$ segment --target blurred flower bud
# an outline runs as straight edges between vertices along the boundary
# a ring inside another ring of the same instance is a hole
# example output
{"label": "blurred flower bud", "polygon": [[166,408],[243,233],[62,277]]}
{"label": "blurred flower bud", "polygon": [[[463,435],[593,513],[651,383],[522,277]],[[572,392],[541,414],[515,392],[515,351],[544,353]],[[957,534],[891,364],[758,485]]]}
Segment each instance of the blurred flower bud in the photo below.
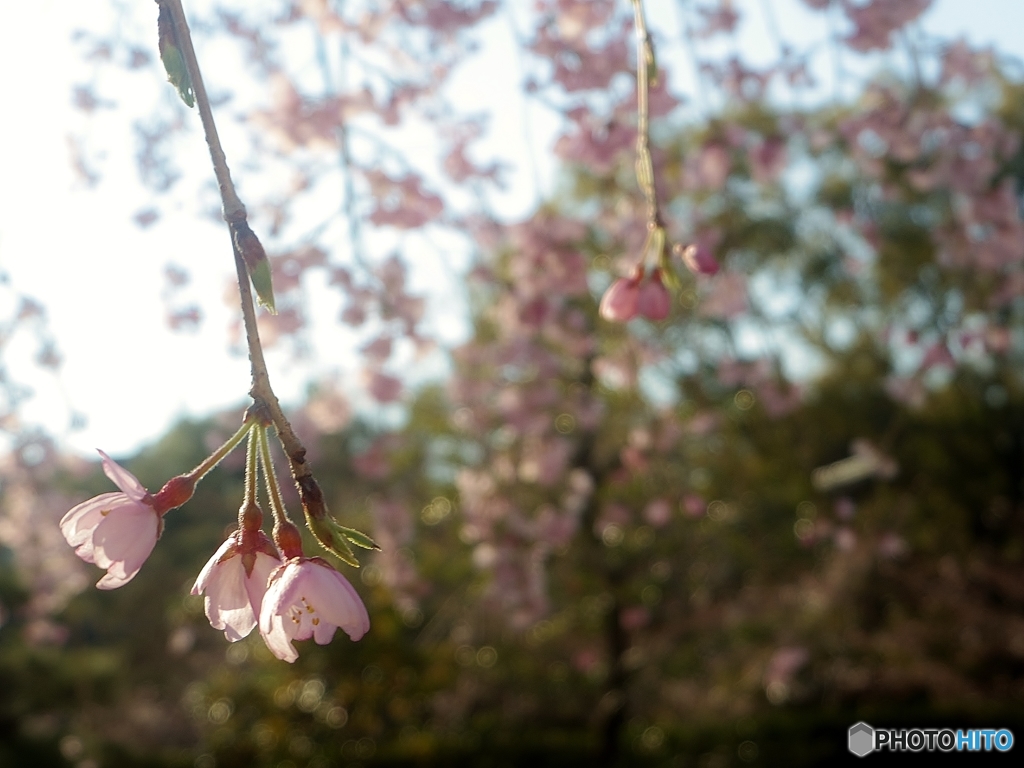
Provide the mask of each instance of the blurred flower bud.
{"label": "blurred flower bud", "polygon": [[698,243],[685,246],[677,245],[672,249],[681,259],[688,269],[695,274],[708,275],[714,275],[719,271],[720,266],[714,257],[710,247],[703,243]]}
{"label": "blurred flower bud", "polygon": [[639,284],[644,272],[638,267],[629,278],[618,278],[606,291],[601,301],[599,309],[601,317],[611,322],[625,322],[636,316],[639,296]]}
{"label": "blurred flower bud", "polygon": [[642,283],[639,288],[636,303],[636,309],[639,314],[652,321],[660,321],[668,317],[671,309],[671,296],[662,281],[660,269],[655,269],[652,274],[651,279]]}

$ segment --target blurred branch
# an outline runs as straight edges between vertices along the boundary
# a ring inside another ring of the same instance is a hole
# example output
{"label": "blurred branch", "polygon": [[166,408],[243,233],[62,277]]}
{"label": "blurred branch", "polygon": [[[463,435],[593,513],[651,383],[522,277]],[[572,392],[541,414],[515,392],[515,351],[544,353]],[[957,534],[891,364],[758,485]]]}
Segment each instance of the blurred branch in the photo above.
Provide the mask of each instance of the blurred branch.
{"label": "blurred branch", "polygon": [[647,27],[642,0],[632,0],[637,38],[637,93],[638,119],[636,153],[636,172],[638,183],[644,195],[647,205],[648,226],[650,230],[663,227],[662,219],[654,179],[654,174],[649,145],[649,88],[651,81],[657,79],[657,68],[653,46]]}

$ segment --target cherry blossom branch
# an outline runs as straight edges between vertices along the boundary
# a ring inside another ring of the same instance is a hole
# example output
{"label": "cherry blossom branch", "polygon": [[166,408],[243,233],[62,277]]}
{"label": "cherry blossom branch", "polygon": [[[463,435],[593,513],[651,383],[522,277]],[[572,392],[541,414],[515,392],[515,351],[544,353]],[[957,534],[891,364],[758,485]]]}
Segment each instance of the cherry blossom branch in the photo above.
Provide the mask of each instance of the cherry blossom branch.
{"label": "cherry blossom branch", "polygon": [[176,40],[180,45],[186,68],[190,76],[205,136],[209,149],[222,200],[225,220],[230,222],[246,219],[246,210],[235,190],[216,128],[209,99],[201,75],[183,8],[180,0],[157,0],[169,10],[174,25]]}
{"label": "cherry blossom branch", "polygon": [[647,205],[648,228],[652,230],[663,227],[661,212],[654,180],[653,164],[650,152],[649,127],[649,87],[652,74],[656,74],[656,66],[653,45],[647,27],[642,0],[632,0],[637,40],[637,102],[638,118],[636,152],[636,174],[638,183],[644,195]]}
{"label": "cherry blossom branch", "polygon": [[[665,320],[671,312],[672,298],[665,284],[678,291],[679,285],[669,265],[669,248],[655,182],[653,163],[650,150],[649,123],[649,86],[657,76],[653,44],[647,28],[642,0],[632,0],[637,40],[637,131],[635,169],[638,184],[646,201],[646,236],[638,261],[628,277],[617,279],[606,291],[600,303],[599,312],[604,319],[614,322],[625,322],[638,315],[653,321]],[[678,244],[679,253],[684,260],[693,254]],[[649,281],[647,273],[648,262],[653,262]]]}
{"label": "cherry blossom branch", "polygon": [[262,246],[248,225],[246,210],[235,190],[217,131],[210,103],[201,74],[181,0],[156,0],[170,14],[174,28],[175,42],[180,48],[199,112],[221,196],[224,216],[231,234],[245,332],[251,367],[251,387],[249,393],[254,402],[252,412],[263,420],[274,424],[279,439],[288,458],[292,476],[299,490],[300,500],[307,512],[307,517],[322,521],[328,514],[321,490],[305,460],[306,450],[289,423],[272,388],[257,328],[255,308],[249,282],[251,266],[249,257],[254,251],[266,259]]}

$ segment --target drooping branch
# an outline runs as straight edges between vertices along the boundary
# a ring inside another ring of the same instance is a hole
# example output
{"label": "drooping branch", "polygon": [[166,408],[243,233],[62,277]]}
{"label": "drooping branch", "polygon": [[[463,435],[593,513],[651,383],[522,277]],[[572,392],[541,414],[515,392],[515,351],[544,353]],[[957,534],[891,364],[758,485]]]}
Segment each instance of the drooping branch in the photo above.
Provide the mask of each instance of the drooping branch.
{"label": "drooping branch", "polygon": [[237,194],[230,176],[225,154],[221,146],[210,103],[202,78],[184,11],[180,0],[157,0],[169,10],[174,25],[175,37],[185,61],[185,65],[190,76],[206,140],[209,150],[222,201],[224,217],[228,223],[246,219],[246,211]]}
{"label": "drooping branch", "polygon": [[653,164],[650,152],[649,125],[649,90],[652,74],[656,74],[656,65],[653,45],[647,27],[642,0],[632,0],[637,40],[637,98],[638,118],[636,152],[636,172],[637,180],[647,204],[648,227],[652,230],[663,227],[662,218],[654,180]]}
{"label": "drooping branch", "polygon": [[248,270],[241,251],[239,233],[254,237],[247,223],[247,212],[235,189],[217,131],[209,98],[204,85],[181,0],[158,0],[169,12],[174,23],[175,41],[179,46],[189,74],[222,201],[223,215],[230,230],[247,345],[251,368],[251,382],[250,394],[257,408],[263,408],[274,425],[289,460],[292,475],[300,489],[300,496],[305,503],[305,489],[317,486],[305,461],[306,450],[285,416],[271,385],[257,326],[255,307],[250,286]]}

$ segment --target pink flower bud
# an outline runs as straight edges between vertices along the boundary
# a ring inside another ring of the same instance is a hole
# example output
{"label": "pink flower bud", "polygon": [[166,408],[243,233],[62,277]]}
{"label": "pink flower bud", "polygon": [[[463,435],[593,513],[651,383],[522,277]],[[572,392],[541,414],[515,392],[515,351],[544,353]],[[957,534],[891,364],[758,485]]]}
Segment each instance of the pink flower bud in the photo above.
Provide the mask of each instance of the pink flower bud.
{"label": "pink flower bud", "polygon": [[122,586],[132,580],[152,551],[162,531],[162,519],[155,509],[153,498],[133,475],[100,450],[105,474],[119,487],[121,492],[102,494],[76,506],[63,517],[60,523],[61,532],[80,558],[108,571],[95,586],[101,589],[112,589]]}
{"label": "pink flower bud", "polygon": [[683,248],[676,247],[676,251],[686,266],[695,274],[714,275],[719,271],[720,267],[713,254],[710,247],[703,243],[691,244]]}
{"label": "pink flower bud", "polygon": [[671,296],[662,282],[660,269],[655,269],[650,280],[644,282],[640,285],[638,295],[636,307],[639,314],[653,321],[660,321],[668,317],[671,309]]}
{"label": "pink flower bud", "polygon": [[631,277],[618,279],[607,289],[600,303],[599,312],[604,319],[614,322],[625,322],[636,316],[640,280],[643,274],[642,270],[637,269]]}
{"label": "pink flower bud", "polygon": [[274,570],[269,579],[269,587],[263,599],[259,623],[260,631],[268,647],[275,656],[290,663],[299,657],[292,641],[313,638],[320,646],[329,643],[340,626],[353,641],[359,640],[369,629],[369,618],[362,600],[347,579],[320,558],[292,558]]}

